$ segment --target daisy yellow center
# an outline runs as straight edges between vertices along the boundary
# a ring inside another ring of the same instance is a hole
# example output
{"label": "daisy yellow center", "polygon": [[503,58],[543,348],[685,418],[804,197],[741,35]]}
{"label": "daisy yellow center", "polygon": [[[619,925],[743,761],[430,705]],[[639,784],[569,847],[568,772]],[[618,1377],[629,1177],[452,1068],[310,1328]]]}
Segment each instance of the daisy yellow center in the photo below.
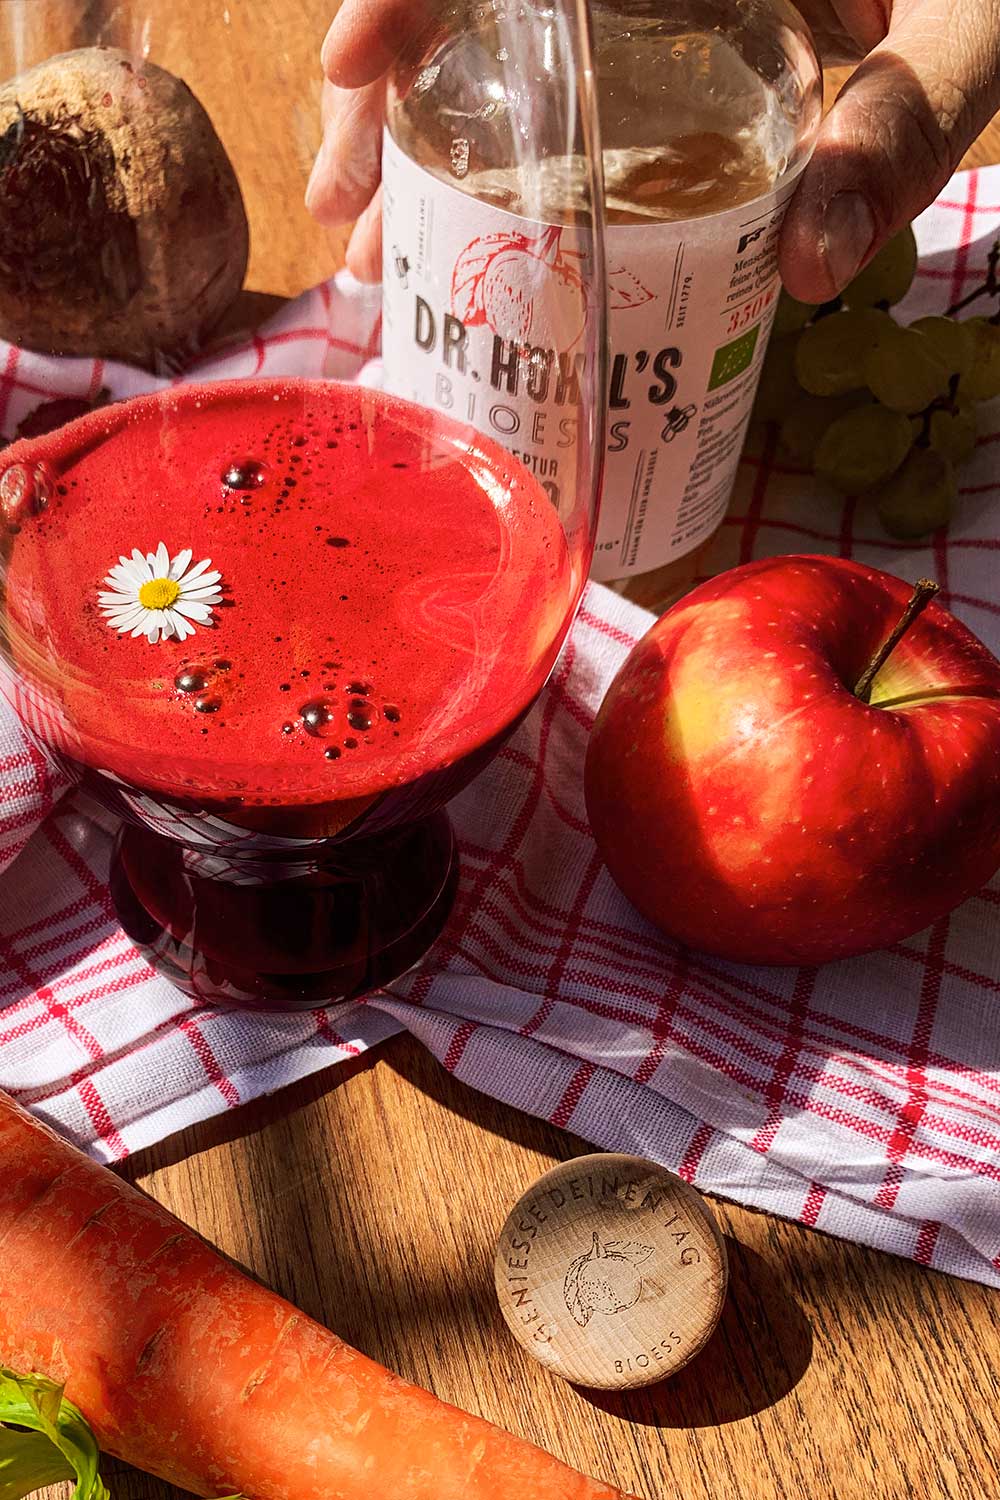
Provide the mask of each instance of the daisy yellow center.
{"label": "daisy yellow center", "polygon": [[180,586],[176,581],[168,578],[156,578],[141,585],[138,596],[139,603],[148,610],[162,610],[171,607],[181,594]]}

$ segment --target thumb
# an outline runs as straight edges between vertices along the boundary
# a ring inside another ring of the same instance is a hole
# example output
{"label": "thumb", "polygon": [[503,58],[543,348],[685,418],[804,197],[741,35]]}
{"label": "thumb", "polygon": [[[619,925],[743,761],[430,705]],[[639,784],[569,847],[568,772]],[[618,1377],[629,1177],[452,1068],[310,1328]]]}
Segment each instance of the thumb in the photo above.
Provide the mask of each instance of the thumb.
{"label": "thumb", "polygon": [[1000,0],[897,0],[889,33],[856,70],[821,127],[815,151],[790,206],[782,233],[780,256],[781,277],[792,295],[808,303],[821,303],[835,296],[893,234],[928,206],[952,174],[963,154],[1000,105]]}

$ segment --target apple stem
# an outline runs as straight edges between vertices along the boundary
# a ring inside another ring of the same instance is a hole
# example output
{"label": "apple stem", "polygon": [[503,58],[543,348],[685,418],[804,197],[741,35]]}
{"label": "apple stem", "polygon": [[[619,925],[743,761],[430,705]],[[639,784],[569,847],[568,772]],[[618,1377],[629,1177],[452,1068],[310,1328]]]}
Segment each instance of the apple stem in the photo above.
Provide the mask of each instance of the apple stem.
{"label": "apple stem", "polygon": [[915,585],[912,595],[896,625],[875,652],[854,688],[854,695],[864,703],[869,703],[875,679],[893,650],[930,601],[939,591],[939,584],[927,579],[919,579]]}

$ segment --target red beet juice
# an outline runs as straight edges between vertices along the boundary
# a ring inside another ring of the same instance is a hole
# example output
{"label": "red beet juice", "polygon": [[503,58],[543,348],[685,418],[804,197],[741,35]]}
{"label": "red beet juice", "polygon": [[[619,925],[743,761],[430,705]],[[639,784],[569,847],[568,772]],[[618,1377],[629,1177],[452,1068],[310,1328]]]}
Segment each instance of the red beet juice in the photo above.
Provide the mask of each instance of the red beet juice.
{"label": "red beet juice", "polygon": [[[195,798],[241,799],[249,806],[283,806],[369,796],[458,759],[495,735],[532,700],[550,667],[575,596],[573,575],[560,523],[542,487],[498,448],[404,403],[331,382],[269,382],[190,386],[102,410],[30,444],[30,464],[47,466],[51,492],[43,509],[29,508],[13,541],[5,585],[8,642],[14,664],[64,724],[75,758],[137,785]],[[162,540],[171,556],[186,548],[220,573],[223,598],[210,625],[182,642],[116,634],[98,604],[102,581],[120,557],[153,551]],[[17,443],[0,460],[4,470],[23,460]]]}

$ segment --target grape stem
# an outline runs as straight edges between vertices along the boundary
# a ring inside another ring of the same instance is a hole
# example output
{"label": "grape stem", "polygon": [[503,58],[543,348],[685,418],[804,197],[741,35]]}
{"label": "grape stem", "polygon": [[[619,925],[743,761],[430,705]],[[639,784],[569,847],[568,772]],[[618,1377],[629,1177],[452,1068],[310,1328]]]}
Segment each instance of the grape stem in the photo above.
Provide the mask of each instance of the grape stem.
{"label": "grape stem", "polygon": [[993,296],[1000,292],[1000,279],[998,279],[998,267],[1000,267],[1000,239],[996,239],[987,257],[987,277],[985,282],[962,299],[948,308],[945,316],[952,317],[983,296],[989,295]]}
{"label": "grape stem", "polygon": [[872,688],[877,675],[896,646],[933,597],[939,592],[939,584],[927,579],[919,579],[915,585],[912,595],[896,625],[875,652],[854,688],[854,695],[864,703],[870,703]]}

